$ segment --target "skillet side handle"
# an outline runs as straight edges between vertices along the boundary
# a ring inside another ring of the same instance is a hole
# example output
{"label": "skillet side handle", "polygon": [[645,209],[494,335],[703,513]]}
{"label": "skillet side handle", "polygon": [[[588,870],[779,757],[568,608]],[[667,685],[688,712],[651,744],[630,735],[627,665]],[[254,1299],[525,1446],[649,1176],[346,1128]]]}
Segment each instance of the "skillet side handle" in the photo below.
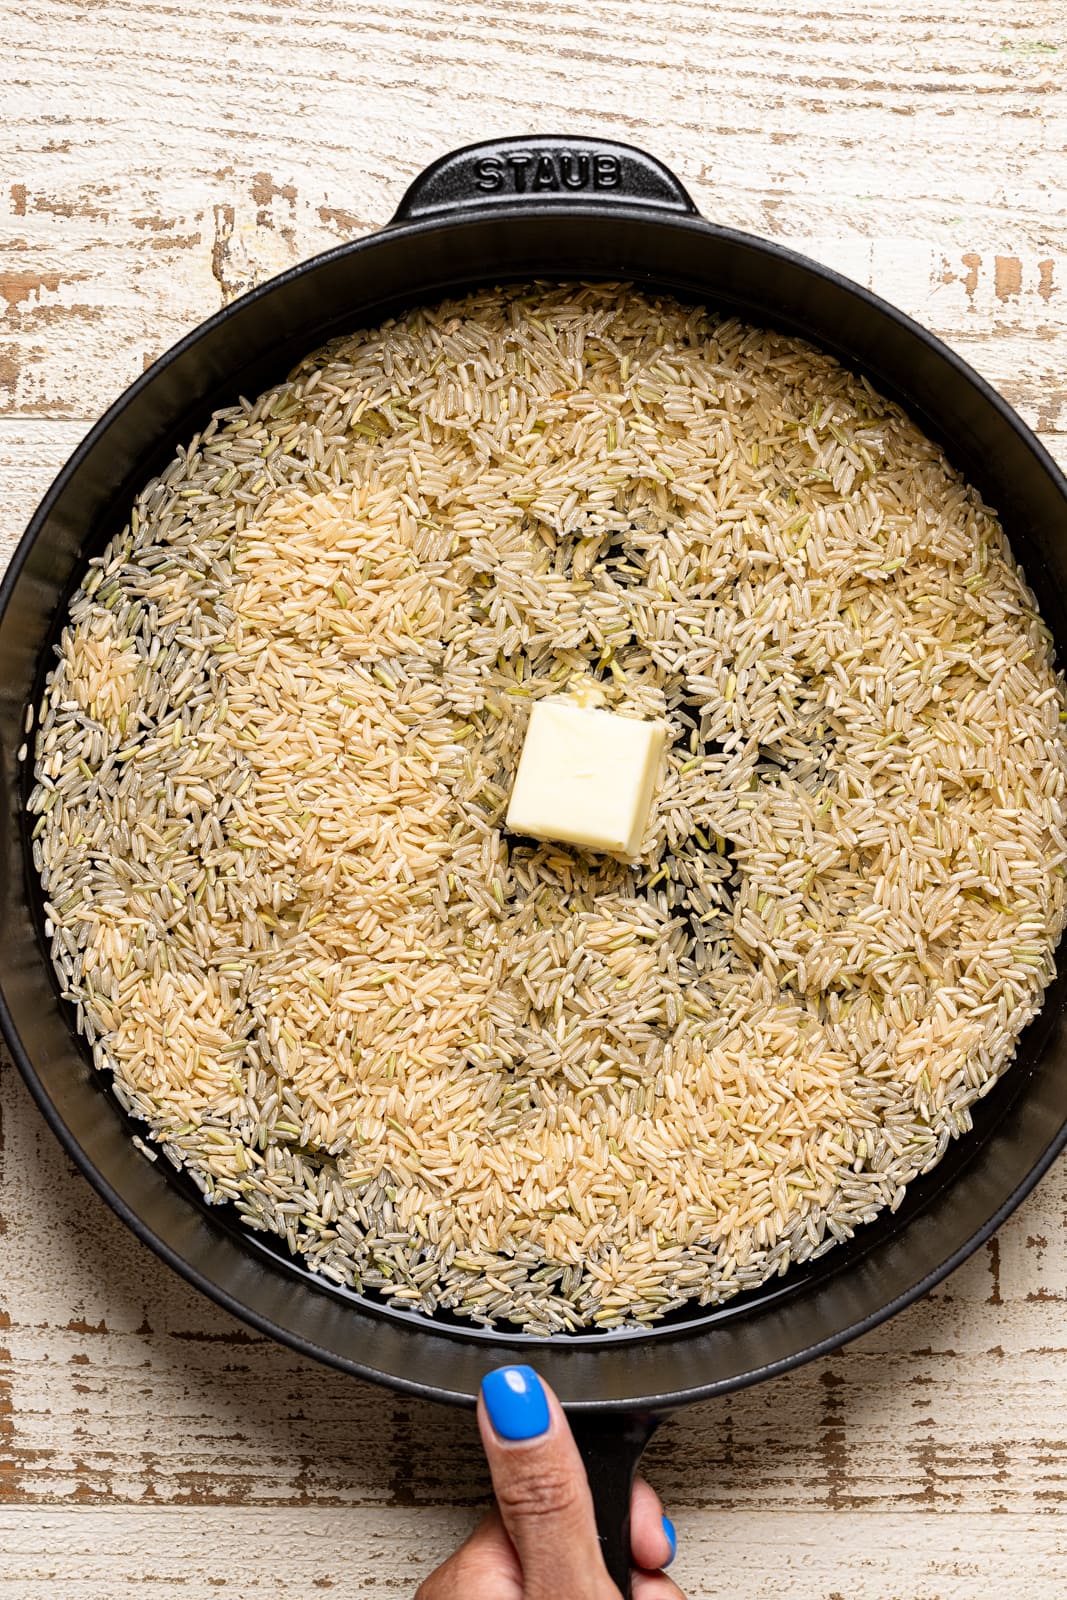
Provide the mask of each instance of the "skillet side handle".
{"label": "skillet side handle", "polygon": [[637,206],[691,215],[697,213],[693,201],[678,178],[660,161],[635,147],[609,140],[551,135],[483,141],[445,155],[414,179],[401,201],[391,225],[478,209],[561,204],[568,202]]}
{"label": "skillet side handle", "polygon": [[646,1414],[584,1416],[578,1413],[568,1418],[585,1465],[592,1493],[601,1548],[608,1572],[625,1600],[631,1600],[630,1500],[634,1478],[643,1451],[662,1419]]}

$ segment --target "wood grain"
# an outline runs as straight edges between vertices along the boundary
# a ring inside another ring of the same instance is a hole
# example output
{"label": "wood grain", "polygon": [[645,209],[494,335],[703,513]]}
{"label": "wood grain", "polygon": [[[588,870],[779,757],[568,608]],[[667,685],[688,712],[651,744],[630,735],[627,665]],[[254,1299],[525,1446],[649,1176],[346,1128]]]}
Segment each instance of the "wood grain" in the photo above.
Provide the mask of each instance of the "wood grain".
{"label": "wood grain", "polygon": [[[287,265],[386,222],[411,177],[442,151],[480,136],[533,129],[596,132],[644,144],[674,167],[707,215],[806,251],[877,291],[938,332],[999,389],[1067,463],[1066,5],[992,0],[907,7],[895,0],[747,0],[535,5],[479,0],[455,11],[424,0],[383,0],[372,11],[345,0],[248,0],[224,10],[200,0],[13,0],[0,61],[0,554],[5,560],[38,498],[92,420],[145,365],[213,310]],[[72,1171],[7,1063],[0,1065],[0,1600],[121,1600],[131,1595],[404,1594],[463,1534],[488,1488],[470,1417],[397,1397],[304,1362],[219,1313],[146,1253]],[[803,1600],[981,1600],[1004,1593],[1051,1600],[1067,1591],[1067,1170],[1059,1164],[989,1246],[928,1298],[850,1348],[775,1383],[676,1415],[653,1444],[646,1464],[680,1529],[679,1580],[691,1596]]]}
{"label": "wood grain", "polygon": [[[424,1572],[466,1536],[472,1518],[444,1507],[373,1510],[359,1516],[318,1509],[271,1511],[106,1510],[50,1509],[30,1519],[0,1508],[0,1546],[7,1556],[0,1577],[0,1600],[54,1600],[61,1580],[63,1600],[140,1600],[153,1593],[304,1600],[317,1596],[411,1595]],[[771,1594],[798,1600],[968,1600],[975,1595],[1062,1594],[1067,1570],[1055,1529],[1039,1517],[944,1517],[918,1545],[914,1517],[839,1514],[835,1522],[838,1549],[828,1562],[822,1526],[805,1513],[742,1513],[726,1521],[708,1512],[690,1515],[687,1532],[706,1554],[704,1567],[683,1551],[672,1570],[691,1597],[719,1595],[735,1600],[764,1600]],[[1026,1551],[1027,1589],[1017,1587],[1021,1551]]]}

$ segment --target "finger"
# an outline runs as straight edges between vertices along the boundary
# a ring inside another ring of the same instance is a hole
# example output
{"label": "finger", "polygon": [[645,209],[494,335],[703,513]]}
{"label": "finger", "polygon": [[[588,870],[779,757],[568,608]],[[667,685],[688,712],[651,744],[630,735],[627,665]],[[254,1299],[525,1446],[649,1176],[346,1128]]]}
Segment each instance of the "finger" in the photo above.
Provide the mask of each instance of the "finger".
{"label": "finger", "polygon": [[504,1528],[498,1512],[494,1507],[481,1521],[458,1550],[424,1580],[416,1593],[415,1600],[471,1600],[472,1596],[489,1597],[493,1600],[522,1600],[523,1590],[522,1573],[515,1550]]}
{"label": "finger", "polygon": [[667,1566],[673,1560],[677,1546],[673,1525],[664,1516],[662,1503],[656,1493],[644,1478],[638,1476],[634,1483],[631,1505],[631,1547],[634,1564],[638,1567],[653,1570]]}
{"label": "finger", "polygon": [[[481,1577],[485,1580],[484,1594],[492,1596],[492,1600],[510,1600],[513,1592],[516,1600],[522,1600],[523,1577],[516,1550],[505,1529],[498,1508],[494,1505],[476,1527],[465,1543],[456,1554],[464,1557],[464,1572],[472,1579]],[[473,1582],[461,1593],[461,1600],[468,1600],[471,1594],[481,1595],[484,1591]],[[490,1577],[494,1586],[489,1588]]]}
{"label": "finger", "polygon": [[601,1554],[590,1491],[582,1459],[557,1399],[528,1366],[501,1368],[484,1378],[478,1405],[478,1419],[501,1517],[522,1566],[525,1600],[606,1600],[619,1594],[608,1577]]}
{"label": "finger", "polygon": [[634,1571],[632,1581],[632,1600],[686,1600],[684,1593],[666,1574]]}

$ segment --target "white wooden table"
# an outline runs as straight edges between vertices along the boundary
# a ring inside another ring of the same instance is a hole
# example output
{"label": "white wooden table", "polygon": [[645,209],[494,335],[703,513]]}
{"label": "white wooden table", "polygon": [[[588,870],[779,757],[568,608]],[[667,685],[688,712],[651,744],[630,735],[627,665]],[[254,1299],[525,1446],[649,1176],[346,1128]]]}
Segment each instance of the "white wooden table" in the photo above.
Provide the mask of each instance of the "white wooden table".
{"label": "white wooden table", "polygon": [[[350,0],[244,0],[235,8],[182,0],[9,0],[0,23],[0,553],[8,553],[51,476],[97,414],[153,358],[219,305],[292,262],[385,222],[410,177],[445,149],[494,132],[597,132],[645,145],[675,168],[709,217],[788,242],[871,286],[934,329],[990,379],[1067,463],[1066,8],[1061,0],[859,0],[662,0],[614,5],[388,0],[365,10]],[[301,1361],[220,1314],[139,1247],[70,1168],[7,1065],[0,1069],[0,1600],[131,1600],[135,1597],[406,1595],[468,1526],[487,1486],[469,1417],[389,1395]],[[1067,1168],[1060,1164],[997,1239],[927,1300],[852,1347],[774,1384],[682,1413],[661,1431],[646,1464],[680,1530],[677,1576],[691,1596],[800,1600],[1051,1600],[1067,1592]]]}

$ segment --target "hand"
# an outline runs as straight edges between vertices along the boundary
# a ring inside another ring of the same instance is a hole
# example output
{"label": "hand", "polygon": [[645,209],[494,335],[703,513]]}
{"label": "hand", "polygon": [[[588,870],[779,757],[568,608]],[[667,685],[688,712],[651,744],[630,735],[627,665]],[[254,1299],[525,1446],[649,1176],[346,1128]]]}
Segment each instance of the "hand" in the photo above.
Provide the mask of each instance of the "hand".
{"label": "hand", "polygon": [[[460,1549],[432,1573],[418,1589],[415,1600],[604,1600],[620,1600],[619,1590],[610,1579],[601,1556],[589,1486],[578,1449],[557,1398],[528,1367],[510,1367],[488,1374],[478,1402],[478,1422],[491,1473],[497,1503]],[[640,1477],[635,1483],[631,1511],[634,1600],[686,1600],[679,1588],[659,1570],[674,1559],[674,1532],[653,1489]]]}

